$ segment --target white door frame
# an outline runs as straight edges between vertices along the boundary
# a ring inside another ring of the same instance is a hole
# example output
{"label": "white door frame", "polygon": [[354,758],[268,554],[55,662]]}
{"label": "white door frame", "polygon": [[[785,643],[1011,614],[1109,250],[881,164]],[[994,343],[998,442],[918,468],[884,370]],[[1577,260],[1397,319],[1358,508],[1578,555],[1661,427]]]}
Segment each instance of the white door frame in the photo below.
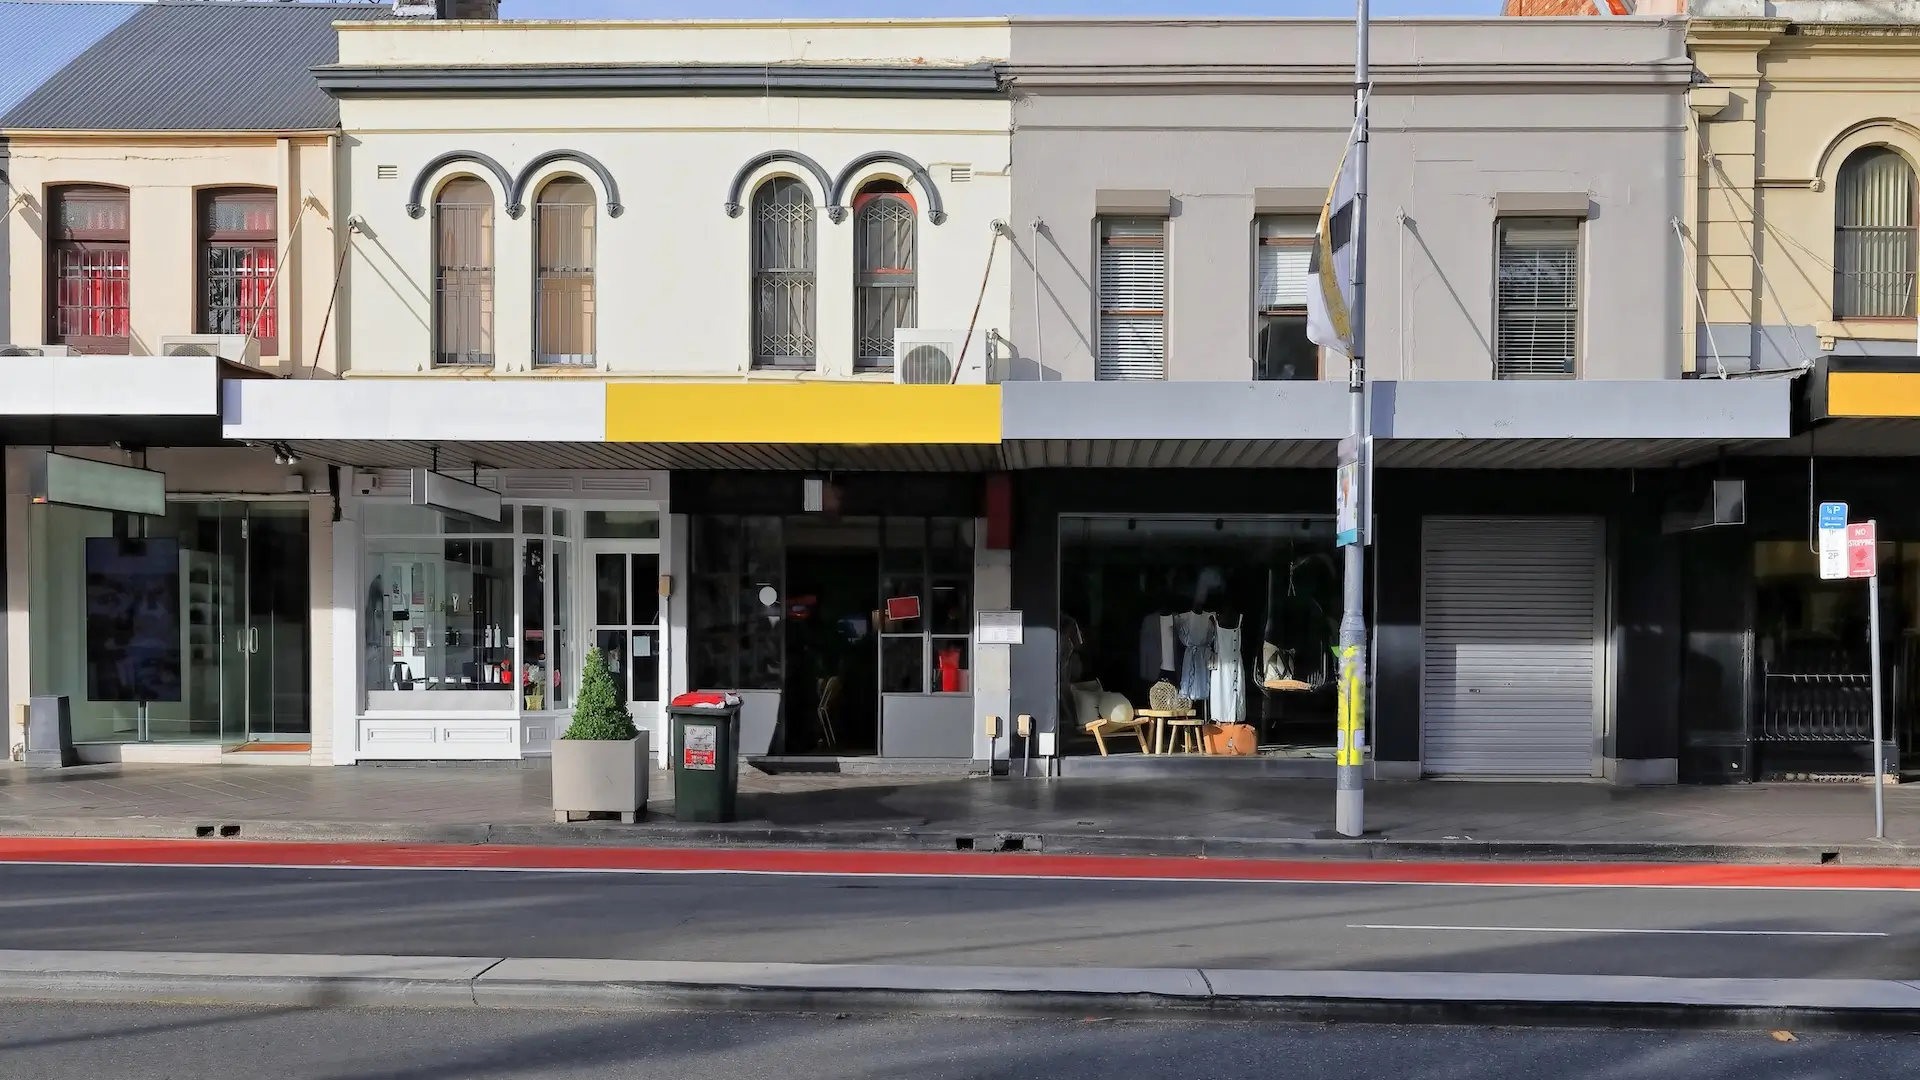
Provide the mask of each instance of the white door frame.
{"label": "white door frame", "polygon": [[[602,554],[635,555],[653,555],[661,569],[656,573],[664,573],[663,542],[657,538],[642,539],[596,539],[575,541],[582,555],[575,585],[575,620],[580,653],[583,658],[587,649],[597,647],[597,557]],[[649,703],[629,701],[636,723],[659,734],[664,731],[664,704],[670,693],[670,647],[668,628],[668,597],[660,597],[654,624],[626,623],[625,628],[650,624],[654,632],[660,699]],[[630,603],[634,583],[629,579],[627,599]],[[630,681],[630,667],[623,669]],[[658,754],[660,746],[650,748]]]}

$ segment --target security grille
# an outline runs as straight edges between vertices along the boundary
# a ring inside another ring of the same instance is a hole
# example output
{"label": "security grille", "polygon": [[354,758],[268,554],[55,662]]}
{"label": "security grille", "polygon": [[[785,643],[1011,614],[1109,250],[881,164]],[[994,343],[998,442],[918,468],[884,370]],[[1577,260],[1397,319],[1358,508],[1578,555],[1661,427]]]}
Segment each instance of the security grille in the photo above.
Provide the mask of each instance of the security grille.
{"label": "security grille", "polygon": [[1096,378],[1103,380],[1152,380],[1165,378],[1167,270],[1165,218],[1105,218],[1100,221],[1098,277],[1099,324]]}
{"label": "security grille", "polygon": [[593,190],[586,182],[571,177],[551,181],[541,189],[535,209],[539,257],[537,277],[537,347],[535,363],[544,366],[593,366],[595,362],[595,207]]}
{"label": "security grille", "polygon": [[857,198],[855,208],[857,368],[863,370],[888,370],[893,366],[894,330],[917,326],[915,207],[909,194],[895,184],[888,185],[891,190],[876,190],[871,186]]}
{"label": "security grille", "polygon": [[436,365],[492,365],[494,357],[493,338],[493,193],[482,180],[461,177],[445,185],[435,205],[436,243],[435,309]]}
{"label": "security grille", "polygon": [[815,209],[810,193],[801,181],[781,176],[763,183],[754,196],[755,367],[810,368],[815,365]]}
{"label": "security grille", "polygon": [[261,353],[277,353],[277,306],[274,300],[277,260],[277,197],[272,191],[208,192],[202,199],[202,298],[199,332],[206,333],[252,335],[259,341]]}
{"label": "security grille", "polygon": [[1579,295],[1579,221],[1575,219],[1517,219],[1499,223],[1496,379],[1566,379],[1577,375]]}
{"label": "security grille", "polygon": [[49,250],[50,300],[49,322],[50,342],[85,352],[124,353],[130,348],[129,296],[129,205],[125,190],[101,188],[71,188],[54,191],[53,234]]}
{"label": "security grille", "polygon": [[1898,152],[1884,147],[1868,147],[1854,153],[1843,166],[1836,186],[1835,309],[1838,318],[1912,318],[1915,314],[1916,241],[1915,172]]}

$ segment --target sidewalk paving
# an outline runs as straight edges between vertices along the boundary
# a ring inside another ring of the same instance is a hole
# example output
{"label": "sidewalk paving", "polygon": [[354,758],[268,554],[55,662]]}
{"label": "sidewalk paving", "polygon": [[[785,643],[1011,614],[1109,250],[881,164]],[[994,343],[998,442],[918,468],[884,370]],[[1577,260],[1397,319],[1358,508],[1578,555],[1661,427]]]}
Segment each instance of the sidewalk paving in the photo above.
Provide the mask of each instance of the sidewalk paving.
{"label": "sidewalk paving", "polygon": [[1031,838],[1027,850],[1233,855],[1514,855],[1613,858],[1770,859],[1797,861],[1839,851],[1844,862],[1920,862],[1920,785],[1887,789],[1888,842],[1871,842],[1871,792],[1866,785],[1828,784],[1637,788],[1578,783],[1373,782],[1368,789],[1369,850],[1343,849],[1330,835],[1334,791],[1329,781],[1278,779],[1033,780],[849,774],[743,774],[739,823],[701,827],[672,822],[671,779],[655,775],[648,824],[553,823],[546,768],[367,766],[307,769],[239,766],[100,765],[45,772],[0,768],[0,835],[194,836],[199,828],[237,825],[243,838],[537,843],[782,843],[818,846],[906,846],[952,850],[961,837],[991,848],[1006,834]]}

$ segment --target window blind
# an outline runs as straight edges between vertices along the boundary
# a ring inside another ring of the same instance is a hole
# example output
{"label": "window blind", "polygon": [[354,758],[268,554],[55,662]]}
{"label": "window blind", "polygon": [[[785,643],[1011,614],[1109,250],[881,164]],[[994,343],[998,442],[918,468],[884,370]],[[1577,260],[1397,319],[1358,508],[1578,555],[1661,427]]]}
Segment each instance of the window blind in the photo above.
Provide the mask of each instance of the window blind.
{"label": "window blind", "polygon": [[1099,314],[1096,378],[1103,380],[1148,380],[1165,378],[1165,324],[1167,291],[1166,220],[1158,218],[1105,218],[1100,221],[1099,261],[1097,267]]}
{"label": "window blind", "polygon": [[1577,372],[1579,277],[1579,220],[1542,218],[1501,221],[1499,228],[1495,377],[1505,379],[1573,378]]}
{"label": "window blind", "polygon": [[1307,301],[1314,223],[1311,218],[1276,217],[1261,219],[1256,253],[1257,305],[1261,313],[1271,312],[1277,309],[1304,308]]}
{"label": "window blind", "polygon": [[1841,168],[1836,194],[1835,279],[1835,311],[1838,318],[1911,318],[1915,313],[1915,171],[1898,152],[1877,146],[1856,151]]}

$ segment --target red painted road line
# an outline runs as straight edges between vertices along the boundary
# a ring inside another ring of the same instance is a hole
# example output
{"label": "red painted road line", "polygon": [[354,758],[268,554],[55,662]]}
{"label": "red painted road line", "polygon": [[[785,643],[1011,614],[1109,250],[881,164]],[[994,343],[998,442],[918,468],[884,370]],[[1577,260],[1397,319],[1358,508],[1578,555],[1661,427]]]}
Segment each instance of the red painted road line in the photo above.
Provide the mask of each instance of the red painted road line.
{"label": "red painted road line", "polygon": [[324,843],[138,839],[0,838],[0,863],[285,867],[296,868],[480,869],[680,873],[739,873],[772,875],[1009,878],[1571,887],[1837,889],[1920,890],[1920,868],[1901,868],[1668,864],[1363,862],[1214,859],[1179,857],[733,849],[574,848],[366,843]]}

